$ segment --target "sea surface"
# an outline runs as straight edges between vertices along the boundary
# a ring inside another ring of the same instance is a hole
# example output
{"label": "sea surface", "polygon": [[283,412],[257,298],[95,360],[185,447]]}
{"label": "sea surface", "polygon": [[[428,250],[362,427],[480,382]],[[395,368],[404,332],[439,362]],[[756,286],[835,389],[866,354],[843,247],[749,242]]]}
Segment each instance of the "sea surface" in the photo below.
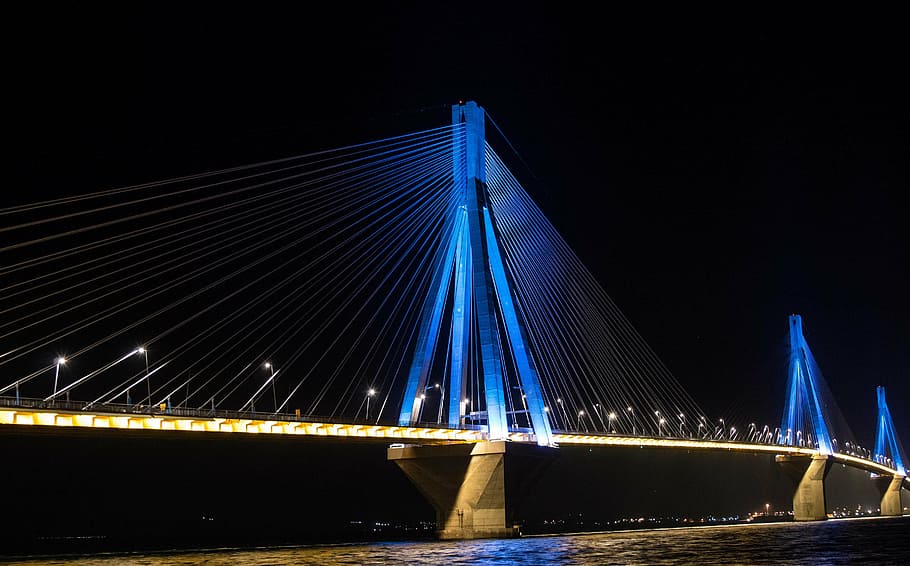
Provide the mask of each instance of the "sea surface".
{"label": "sea surface", "polygon": [[12,564],[50,565],[56,564],[103,565],[266,565],[297,564],[318,565],[415,564],[419,565],[604,564],[662,565],[667,564],[728,565],[910,565],[910,515],[900,518],[873,518],[807,523],[775,523],[523,537],[518,539],[441,542],[400,542],[250,549],[213,549],[193,551],[59,557],[37,557],[13,559]]}

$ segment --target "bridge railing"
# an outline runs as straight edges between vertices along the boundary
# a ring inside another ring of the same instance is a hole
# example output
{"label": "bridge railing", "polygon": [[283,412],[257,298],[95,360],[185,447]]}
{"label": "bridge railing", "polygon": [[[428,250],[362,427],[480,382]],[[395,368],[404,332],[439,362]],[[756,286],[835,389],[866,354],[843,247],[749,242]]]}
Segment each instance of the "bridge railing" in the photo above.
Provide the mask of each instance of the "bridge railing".
{"label": "bridge railing", "polygon": [[[93,403],[82,401],[55,400],[49,401],[38,398],[0,396],[0,407],[41,411],[91,412],[111,414],[125,414],[160,417],[178,417],[200,419],[220,419],[299,422],[329,424],[362,425],[367,426],[381,424],[373,420],[360,419],[340,416],[328,416],[292,413],[279,413],[248,410],[244,411],[167,406],[114,403]],[[425,422],[415,423],[414,427],[421,428],[470,430],[482,430],[482,425],[450,426],[446,423]]]}

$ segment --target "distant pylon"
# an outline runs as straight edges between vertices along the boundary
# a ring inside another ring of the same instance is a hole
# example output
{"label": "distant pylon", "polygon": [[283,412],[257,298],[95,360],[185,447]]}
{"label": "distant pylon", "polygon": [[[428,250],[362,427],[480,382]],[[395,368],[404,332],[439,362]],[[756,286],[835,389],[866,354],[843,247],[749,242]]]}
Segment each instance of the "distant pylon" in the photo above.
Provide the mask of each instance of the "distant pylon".
{"label": "distant pylon", "polygon": [[885,398],[885,390],[883,386],[877,386],[878,417],[874,456],[877,461],[881,461],[890,456],[894,468],[902,475],[906,475],[905,461],[902,449],[897,436],[890,411]]}

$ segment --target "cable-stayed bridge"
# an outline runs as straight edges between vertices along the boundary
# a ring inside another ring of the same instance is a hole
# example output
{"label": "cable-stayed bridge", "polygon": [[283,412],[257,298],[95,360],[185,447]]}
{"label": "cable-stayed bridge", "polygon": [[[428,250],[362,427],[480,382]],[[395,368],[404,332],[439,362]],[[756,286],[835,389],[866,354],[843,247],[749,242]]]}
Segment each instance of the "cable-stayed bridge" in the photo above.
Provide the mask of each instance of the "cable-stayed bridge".
{"label": "cable-stayed bridge", "polygon": [[564,443],[771,454],[795,480],[794,517],[805,520],[826,518],[824,477],[835,461],[870,472],[882,486],[881,514],[900,515],[907,463],[883,391],[879,387],[875,449],[863,448],[843,418],[804,337],[801,317],[790,316],[790,363],[780,426],[709,418],[636,331],[486,140],[485,127],[493,123],[475,102],[453,105],[451,123],[427,130],[311,154],[3,209],[0,320],[0,421],[1,425],[321,436],[390,443],[389,455],[435,506],[442,537],[508,536],[514,532],[513,506]]}

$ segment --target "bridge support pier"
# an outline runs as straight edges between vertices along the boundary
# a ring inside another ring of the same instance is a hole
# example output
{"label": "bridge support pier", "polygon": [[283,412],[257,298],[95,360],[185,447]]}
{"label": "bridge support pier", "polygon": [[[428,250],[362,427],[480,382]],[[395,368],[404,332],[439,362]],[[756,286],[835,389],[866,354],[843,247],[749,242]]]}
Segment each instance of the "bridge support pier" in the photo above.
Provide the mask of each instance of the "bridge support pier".
{"label": "bridge support pier", "polygon": [[876,476],[874,480],[881,494],[880,512],[881,516],[901,516],[903,513],[902,496],[902,488],[905,477],[896,475],[892,476]]}
{"label": "bridge support pier", "polygon": [[793,480],[796,487],[793,499],[793,515],[795,521],[806,521],[827,520],[827,515],[824,481],[833,463],[833,458],[827,455],[806,456],[792,455],[777,455],[776,461],[787,475]]}
{"label": "bridge support pier", "polygon": [[518,511],[521,502],[558,454],[558,449],[503,441],[489,441],[480,443],[394,447],[388,449],[388,458],[402,470],[434,507],[437,517],[437,534],[440,539],[507,538],[520,536],[518,521]]}

